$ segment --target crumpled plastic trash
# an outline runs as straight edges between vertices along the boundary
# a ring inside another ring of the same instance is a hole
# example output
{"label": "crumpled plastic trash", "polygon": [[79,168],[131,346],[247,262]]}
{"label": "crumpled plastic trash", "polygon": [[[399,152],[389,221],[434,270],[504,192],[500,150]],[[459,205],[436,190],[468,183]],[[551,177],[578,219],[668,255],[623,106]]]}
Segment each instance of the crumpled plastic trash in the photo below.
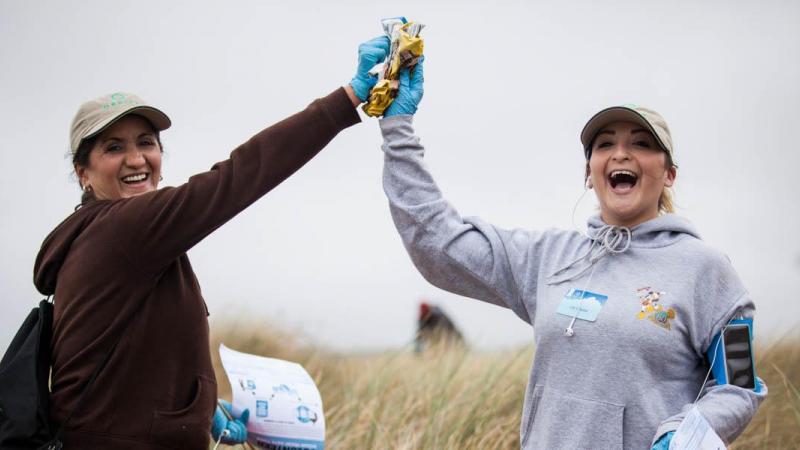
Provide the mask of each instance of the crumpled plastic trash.
{"label": "crumpled plastic trash", "polygon": [[423,40],[419,35],[424,26],[422,23],[408,22],[403,16],[398,18],[384,19],[381,22],[384,32],[391,40],[390,53],[384,66],[381,78],[371,91],[367,102],[362,108],[367,115],[374,117],[383,115],[384,111],[390,106],[396,96],[399,89],[399,73],[401,69],[409,68],[412,72],[424,50]]}

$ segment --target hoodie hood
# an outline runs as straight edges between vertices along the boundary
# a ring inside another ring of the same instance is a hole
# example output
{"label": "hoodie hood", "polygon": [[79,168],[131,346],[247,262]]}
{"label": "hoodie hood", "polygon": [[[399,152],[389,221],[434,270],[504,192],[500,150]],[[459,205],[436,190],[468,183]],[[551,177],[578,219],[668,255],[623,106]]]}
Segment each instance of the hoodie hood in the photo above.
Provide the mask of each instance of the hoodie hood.
{"label": "hoodie hood", "polygon": [[58,275],[74,241],[78,238],[93,220],[96,215],[92,212],[100,202],[93,202],[82,207],[68,217],[51,232],[45,239],[35,261],[34,270],[34,283],[37,289],[42,294],[48,296],[55,294]]}
{"label": "hoodie hood", "polygon": [[587,237],[592,240],[589,249],[579,257],[560,268],[547,277],[547,284],[556,284],[575,279],[592,269],[598,261],[610,253],[623,253],[630,248],[655,248],[669,246],[689,236],[700,239],[699,235],[691,223],[686,219],[673,214],[665,214],[631,228],[609,225],[602,220],[599,215],[590,218],[587,225]]}

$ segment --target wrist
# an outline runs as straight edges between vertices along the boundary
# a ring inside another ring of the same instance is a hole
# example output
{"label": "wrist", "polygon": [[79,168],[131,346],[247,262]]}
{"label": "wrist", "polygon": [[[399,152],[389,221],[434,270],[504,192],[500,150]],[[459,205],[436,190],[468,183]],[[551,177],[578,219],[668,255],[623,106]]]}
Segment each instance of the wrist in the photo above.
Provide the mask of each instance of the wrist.
{"label": "wrist", "polygon": [[344,88],[346,92],[354,107],[358,106],[363,102],[355,92],[354,88],[353,88],[352,84],[347,84]]}

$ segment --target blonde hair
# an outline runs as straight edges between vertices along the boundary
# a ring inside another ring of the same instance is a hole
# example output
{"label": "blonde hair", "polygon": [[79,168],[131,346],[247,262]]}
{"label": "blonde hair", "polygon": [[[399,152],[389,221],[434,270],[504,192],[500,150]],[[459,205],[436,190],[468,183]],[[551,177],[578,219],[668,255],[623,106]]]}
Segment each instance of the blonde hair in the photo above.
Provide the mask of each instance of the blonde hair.
{"label": "blonde hair", "polygon": [[[664,186],[660,195],[658,204],[660,212],[667,213],[674,213],[675,211],[674,206],[673,193],[670,187]],[[665,167],[669,169],[676,168],[670,153],[665,151],[666,156]]]}
{"label": "blonde hair", "polygon": [[665,213],[674,213],[675,211],[674,207],[673,194],[672,190],[668,187],[665,186],[662,191],[659,200],[659,211]]}

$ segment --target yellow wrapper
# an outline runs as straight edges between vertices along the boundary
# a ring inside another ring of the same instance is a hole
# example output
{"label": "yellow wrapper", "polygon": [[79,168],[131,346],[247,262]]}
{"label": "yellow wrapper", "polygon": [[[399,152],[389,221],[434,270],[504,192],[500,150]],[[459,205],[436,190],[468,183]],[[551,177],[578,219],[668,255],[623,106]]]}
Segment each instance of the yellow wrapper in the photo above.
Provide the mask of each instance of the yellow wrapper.
{"label": "yellow wrapper", "polygon": [[[397,91],[397,87],[392,90],[392,80],[386,79],[382,79],[374,86],[370,93],[369,101],[362,107],[363,110],[368,116],[375,117],[382,115],[392,102]],[[396,80],[394,83],[399,84]]]}
{"label": "yellow wrapper", "polygon": [[423,39],[418,36],[410,36],[406,31],[413,22],[405,23],[399,33],[396,50],[390,56],[390,60],[385,69],[383,78],[372,88],[367,103],[361,108],[368,116],[375,117],[383,115],[384,111],[390,106],[397,94],[399,87],[398,79],[400,70],[404,68],[411,68],[416,65],[419,57],[423,55],[424,46]]}

